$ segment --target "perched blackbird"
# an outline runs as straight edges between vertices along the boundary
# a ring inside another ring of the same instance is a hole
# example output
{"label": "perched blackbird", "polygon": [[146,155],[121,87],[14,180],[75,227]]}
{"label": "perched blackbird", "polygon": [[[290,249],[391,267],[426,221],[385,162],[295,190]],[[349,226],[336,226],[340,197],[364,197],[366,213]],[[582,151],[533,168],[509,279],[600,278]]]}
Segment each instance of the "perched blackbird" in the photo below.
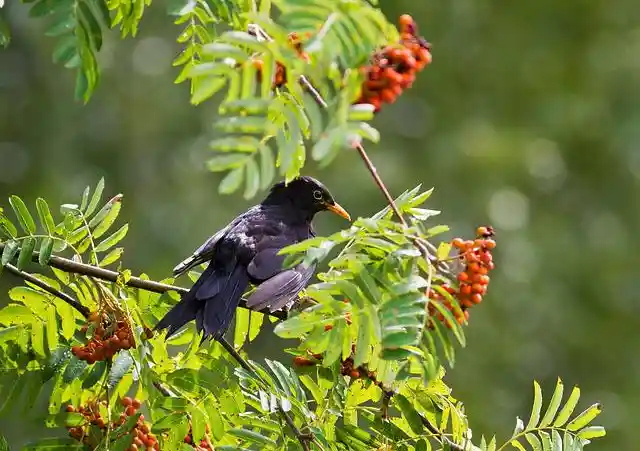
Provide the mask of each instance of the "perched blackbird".
{"label": "perched blackbird", "polygon": [[176,306],[172,308],[158,324],[155,329],[168,329],[167,338],[177,332],[182,326],[195,319],[198,332],[204,331],[204,338],[220,338],[228,327],[240,300],[250,282],[258,287],[247,300],[247,307],[257,310],[268,308],[272,311],[291,307],[314,273],[315,265],[306,266],[302,263],[290,269],[283,269],[284,256],[277,254],[282,248],[315,236],[311,222],[317,212],[328,210],[350,220],[348,213],[337,203],[325,186],[311,177],[302,176],[286,184],[282,182],[274,185],[265,200],[237,217],[228,225],[210,238],[188,258],[174,268],[174,275],[181,275],[199,264],[210,263],[191,289]]}

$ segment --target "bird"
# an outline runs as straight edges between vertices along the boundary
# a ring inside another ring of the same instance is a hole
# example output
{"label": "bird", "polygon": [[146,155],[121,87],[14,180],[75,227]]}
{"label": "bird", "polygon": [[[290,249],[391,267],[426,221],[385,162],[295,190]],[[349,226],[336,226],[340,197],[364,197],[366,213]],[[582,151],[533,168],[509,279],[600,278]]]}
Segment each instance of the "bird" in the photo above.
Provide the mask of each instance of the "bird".
{"label": "bird", "polygon": [[300,263],[290,268],[283,268],[285,256],[278,253],[285,247],[316,236],[312,223],[315,214],[324,211],[329,211],[351,221],[350,216],[320,181],[308,176],[300,176],[287,183],[283,181],[275,184],[261,203],[250,208],[208,239],[190,256],[176,266],[173,271],[174,276],[180,276],[196,266],[209,262],[207,266],[190,290],[182,298],[156,325],[155,330],[167,329],[166,340],[188,323],[195,320],[198,333],[202,333],[202,339],[221,339],[228,328],[241,298],[251,284],[257,287],[247,300],[246,306],[253,310],[268,309],[272,312],[291,308],[297,299],[299,293],[309,282],[315,271],[315,264]]}

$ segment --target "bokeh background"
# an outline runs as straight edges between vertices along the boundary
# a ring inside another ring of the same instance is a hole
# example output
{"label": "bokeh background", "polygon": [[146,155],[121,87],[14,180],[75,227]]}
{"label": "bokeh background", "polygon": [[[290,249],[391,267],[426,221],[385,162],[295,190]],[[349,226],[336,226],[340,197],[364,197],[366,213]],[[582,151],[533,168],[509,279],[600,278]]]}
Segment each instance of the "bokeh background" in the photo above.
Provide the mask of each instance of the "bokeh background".
{"label": "bokeh background", "polygon": [[[609,437],[589,447],[593,450],[639,450],[637,410],[640,406],[640,246],[636,234],[640,224],[640,3],[634,0],[540,0],[529,2],[460,0],[442,1],[382,0],[382,7],[391,18],[410,12],[433,45],[434,62],[396,104],[386,107],[374,123],[382,132],[381,144],[369,147],[370,154],[394,194],[418,184],[437,188],[429,206],[443,211],[438,222],[450,224],[454,235],[470,235],[477,224],[492,223],[498,231],[497,266],[489,294],[481,306],[472,310],[467,346],[446,378],[466,405],[474,432],[504,436],[513,430],[516,415],[527,416],[532,397],[532,378],[540,380],[548,398],[559,375],[569,385],[580,384],[584,403],[600,400],[606,408],[601,418]],[[251,203],[238,196],[217,195],[218,176],[203,169],[216,105],[189,106],[187,85],[173,85],[177,71],[169,64],[179,48],[174,39],[179,30],[167,16],[164,4],[154,4],[145,15],[138,38],[121,41],[111,32],[100,58],[104,72],[101,85],[87,107],[73,101],[73,73],[51,63],[52,39],[43,36],[42,21],[27,19],[27,8],[11,0],[2,11],[14,34],[10,48],[0,51],[0,199],[16,192],[31,201],[43,194],[53,205],[77,200],[84,186],[106,176],[108,194],[125,193],[124,218],[133,224],[126,242],[125,264],[136,272],[145,271],[155,278],[166,277],[176,262]],[[383,207],[383,200],[357,156],[346,152],[327,169],[319,170],[311,164],[305,171],[322,179],[354,217],[369,215]],[[14,439],[41,434],[32,423],[4,418],[0,429]],[[345,224],[325,214],[317,219],[319,231],[329,233]],[[254,353],[274,339],[266,332]],[[15,281],[6,276],[0,281],[4,288]]]}

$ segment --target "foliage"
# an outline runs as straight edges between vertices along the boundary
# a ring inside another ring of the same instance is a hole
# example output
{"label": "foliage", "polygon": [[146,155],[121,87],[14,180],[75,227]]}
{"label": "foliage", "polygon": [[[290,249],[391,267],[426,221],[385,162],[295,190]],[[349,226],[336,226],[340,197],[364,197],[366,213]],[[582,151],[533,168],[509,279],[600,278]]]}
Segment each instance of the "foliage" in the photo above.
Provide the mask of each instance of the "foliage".
{"label": "foliage", "polygon": [[[167,341],[149,330],[180,297],[174,288],[160,294],[131,286],[132,272],[121,267],[122,247],[116,247],[129,231],[126,224],[112,231],[121,209],[122,195],[117,194],[99,208],[105,187],[102,179],[93,190],[88,187],[77,204],[63,204],[55,215],[45,200],[38,197],[32,209],[17,195],[8,199],[15,220],[0,209],[1,266],[25,279],[25,284],[8,291],[12,303],[0,311],[1,414],[20,406],[31,412],[40,396],[49,398],[44,421],[58,436],[33,444],[26,449],[81,449],[82,445],[59,434],[64,426],[78,426],[79,416],[63,406],[83,406],[101,399],[105,418],[110,418],[118,400],[131,394],[144,402],[145,417],[163,449],[192,449],[185,437],[195,444],[203,440],[219,449],[295,449],[301,444],[315,450],[401,449],[405,450],[460,449],[580,450],[605,430],[590,424],[602,409],[596,404],[573,417],[580,393],[576,387],[563,405],[563,384],[559,381],[543,415],[541,388],[535,383],[533,407],[527,426],[518,418],[514,434],[502,443],[482,437],[476,446],[463,405],[444,382],[443,360],[453,367],[455,343],[465,346],[464,329],[454,313],[461,308],[442,286],[455,280],[455,270],[443,271],[438,264],[449,258],[449,243],[430,244],[446,227],[431,222],[438,212],[423,207],[432,192],[413,188],[394,200],[402,221],[389,206],[370,218],[358,218],[350,228],[330,236],[315,238],[285,249],[288,264],[322,261],[339,245],[340,253],[305,293],[312,305],[277,325],[276,335],[300,340],[297,348],[289,350],[299,364],[290,366],[278,361],[251,362],[251,370],[237,365],[219,343],[202,344],[192,325]],[[228,171],[219,190],[230,194],[243,186],[248,199],[272,183],[277,168],[288,181],[301,173],[311,144],[311,157],[327,165],[341,149],[359,146],[363,138],[376,142],[379,134],[365,122],[374,116],[370,105],[353,106],[363,79],[358,69],[380,45],[397,41],[398,34],[372,2],[335,0],[288,0],[264,1],[191,0],[176,10],[176,23],[183,26],[178,39],[185,47],[174,63],[184,68],[176,81],[191,81],[191,103],[198,104],[225,90],[215,127],[227,135],[210,143],[216,153],[207,164],[212,171]],[[39,0],[30,9],[32,16],[52,16],[48,34],[59,38],[53,59],[77,70],[77,94],[87,102],[100,79],[95,54],[101,49],[103,29],[120,26],[121,36],[136,35],[147,0]],[[111,318],[129,325],[134,343],[111,356],[91,362],[79,359],[76,350],[108,325]],[[263,313],[238,310],[233,341],[237,350],[256,338],[265,322]],[[133,449],[127,422],[102,436],[95,425],[88,426],[91,436],[101,438],[97,449]],[[99,268],[118,265],[115,281],[107,282],[80,269],[62,271],[53,263],[64,257]],[[304,58],[290,42],[289,32],[307,33]],[[87,318],[65,300],[65,295],[73,297],[92,312]],[[430,301],[430,289],[439,290],[452,307]],[[436,322],[429,313],[431,304],[445,320]],[[24,270],[33,268],[36,281],[30,280]],[[287,78],[277,82],[278,69]]]}
{"label": "foliage", "polygon": [[[300,428],[313,433],[322,449],[370,449],[393,445],[409,450],[436,448],[452,443],[470,447],[471,434],[462,403],[454,398],[442,379],[445,373],[436,353],[436,342],[451,360],[453,347],[445,329],[426,329],[424,287],[443,276],[432,274],[406,236],[432,237],[445,228],[425,226],[424,222],[436,212],[419,207],[431,194],[414,189],[397,198],[397,205],[412,218],[412,227],[403,231],[386,208],[373,218],[358,220],[350,229],[326,238],[313,239],[287,250],[293,263],[302,258],[323,259],[333,246],[346,243],[340,255],[331,261],[331,270],[321,276],[322,282],[309,287],[306,294],[320,302],[277,326],[276,331],[282,337],[303,337],[300,347],[293,354],[323,353],[322,366],[291,368],[278,361],[252,362],[256,375],[236,366],[218,343],[203,346],[191,327],[166,342],[162,336],[147,338],[144,328],[155,323],[178,297],[174,291],[161,295],[125,286],[129,271],[121,271],[122,279],[115,283],[107,283],[84,276],[54,270],[55,279],[38,273],[37,278],[75,296],[94,311],[107,311],[116,304],[134,327],[135,347],[117,354],[114,359],[88,364],[71,353],[71,347],[84,342],[91,332],[81,328],[85,319],[58,298],[27,282],[8,293],[14,302],[0,311],[0,349],[3,365],[12,369],[3,374],[3,411],[20,400],[28,411],[43,390],[43,383],[50,382],[47,425],[56,429],[69,423],[72,415],[63,411],[66,404],[78,406],[95,399],[108,398],[107,411],[129,392],[144,401],[153,430],[161,439],[162,449],[178,449],[191,425],[195,441],[207,434],[214,446],[281,448],[297,443],[277,414],[280,408],[290,413]],[[98,209],[104,186],[102,180],[92,194],[87,187],[79,204],[64,204],[58,221],[40,198],[36,203],[43,232],[37,235],[36,222],[23,201],[14,196],[10,199],[17,221],[2,215],[4,265],[17,259],[26,268],[31,257],[40,262],[42,253],[33,253],[34,246],[54,239],[56,249],[79,261],[84,257],[104,266],[102,254],[117,244],[126,226],[98,243],[117,218],[122,196],[116,196]],[[542,397],[537,383],[532,416],[526,427],[520,420],[513,436],[505,442],[521,449],[546,450],[563,442],[566,449],[581,449],[590,439],[604,434],[604,430],[589,425],[601,409],[596,405],[569,421],[580,395],[577,387],[561,409],[562,385],[559,381],[549,406],[540,420]],[[263,314],[240,309],[234,335],[237,349],[256,337],[263,324]],[[350,356],[356,367],[365,367],[375,378],[343,375],[339,366]],[[70,443],[65,439],[50,439],[29,449],[48,449]],[[379,412],[389,393],[393,393],[386,420],[381,419]],[[132,438],[126,435],[111,444],[115,448],[128,446]],[[496,441],[481,440],[480,449],[496,450]],[[461,327],[453,336],[464,344]],[[348,327],[344,314],[349,312],[353,322]],[[25,232],[19,237],[16,221]]]}

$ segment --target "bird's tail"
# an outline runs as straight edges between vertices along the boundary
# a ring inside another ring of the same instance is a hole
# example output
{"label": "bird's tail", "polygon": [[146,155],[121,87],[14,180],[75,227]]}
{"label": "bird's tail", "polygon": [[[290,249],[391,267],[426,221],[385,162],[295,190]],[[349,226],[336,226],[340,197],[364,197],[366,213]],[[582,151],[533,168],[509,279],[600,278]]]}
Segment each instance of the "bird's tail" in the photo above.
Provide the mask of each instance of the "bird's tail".
{"label": "bird's tail", "polygon": [[217,338],[222,336],[230,324],[242,295],[248,286],[248,276],[245,268],[240,265],[235,266],[231,272],[213,268],[211,264],[204,272],[188,293],[184,295],[180,302],[165,315],[156,326],[156,330],[168,329],[167,338],[174,334],[187,323],[195,319],[198,332],[204,331],[204,338]]}

